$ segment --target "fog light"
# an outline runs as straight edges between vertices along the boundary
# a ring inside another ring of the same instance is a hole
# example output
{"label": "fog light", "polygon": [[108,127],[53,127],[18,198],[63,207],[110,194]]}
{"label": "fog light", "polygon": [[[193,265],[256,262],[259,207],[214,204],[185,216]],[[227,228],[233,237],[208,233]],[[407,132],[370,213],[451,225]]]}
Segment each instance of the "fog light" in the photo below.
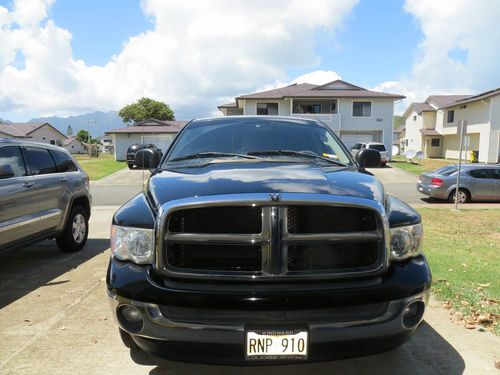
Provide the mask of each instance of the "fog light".
{"label": "fog light", "polygon": [[402,323],[405,328],[411,329],[417,326],[422,320],[425,308],[425,305],[423,301],[414,301],[405,307],[402,316]]}
{"label": "fog light", "polygon": [[117,315],[119,321],[123,328],[130,332],[136,333],[142,330],[144,321],[142,314],[139,309],[131,305],[123,305],[118,308]]}

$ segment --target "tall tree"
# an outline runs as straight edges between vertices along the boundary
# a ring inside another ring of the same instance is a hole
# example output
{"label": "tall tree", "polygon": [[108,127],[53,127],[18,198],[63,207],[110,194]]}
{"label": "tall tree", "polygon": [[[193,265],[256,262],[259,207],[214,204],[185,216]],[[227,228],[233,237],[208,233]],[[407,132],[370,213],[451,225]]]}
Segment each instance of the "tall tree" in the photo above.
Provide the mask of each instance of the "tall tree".
{"label": "tall tree", "polygon": [[72,136],[73,134],[73,130],[70,124],[69,124],[67,128],[66,135],[68,136]]}
{"label": "tall tree", "polygon": [[168,104],[148,98],[141,98],[135,103],[127,105],[120,110],[118,114],[125,123],[132,121],[137,122],[152,118],[160,120],[174,120],[175,118],[173,111]]}
{"label": "tall tree", "polygon": [[84,130],[80,130],[77,132],[76,139],[79,141],[83,143],[89,143],[90,141],[90,136],[88,131]]}

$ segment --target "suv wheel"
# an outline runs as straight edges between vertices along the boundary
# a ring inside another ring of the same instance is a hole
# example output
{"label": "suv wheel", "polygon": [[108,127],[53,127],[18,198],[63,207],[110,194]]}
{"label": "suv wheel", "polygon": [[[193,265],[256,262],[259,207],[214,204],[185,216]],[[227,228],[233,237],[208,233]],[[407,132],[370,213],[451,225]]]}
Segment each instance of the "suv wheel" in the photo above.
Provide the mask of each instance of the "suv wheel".
{"label": "suv wheel", "polygon": [[131,169],[135,168],[134,167],[134,165],[132,164],[128,164],[128,168]]}
{"label": "suv wheel", "polygon": [[[467,190],[463,189],[459,189],[458,194],[458,203],[469,203],[471,199],[471,195],[470,194]],[[448,200],[449,200],[450,203],[455,203],[456,192],[455,188],[451,193]]]}
{"label": "suv wheel", "polygon": [[66,223],[64,231],[56,240],[59,249],[64,252],[75,252],[81,250],[84,246],[87,240],[88,234],[88,219],[86,211],[81,206],[76,206],[71,210]]}

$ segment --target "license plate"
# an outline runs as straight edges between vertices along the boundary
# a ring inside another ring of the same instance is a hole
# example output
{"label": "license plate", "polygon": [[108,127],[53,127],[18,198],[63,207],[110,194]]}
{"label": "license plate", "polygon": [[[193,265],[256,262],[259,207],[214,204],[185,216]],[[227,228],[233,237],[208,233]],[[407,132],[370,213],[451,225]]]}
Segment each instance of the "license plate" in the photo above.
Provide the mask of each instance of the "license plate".
{"label": "license plate", "polygon": [[250,330],[246,332],[246,358],[249,360],[279,360],[283,359],[292,360],[303,360],[307,359],[308,351],[308,332],[299,330],[273,330]]}

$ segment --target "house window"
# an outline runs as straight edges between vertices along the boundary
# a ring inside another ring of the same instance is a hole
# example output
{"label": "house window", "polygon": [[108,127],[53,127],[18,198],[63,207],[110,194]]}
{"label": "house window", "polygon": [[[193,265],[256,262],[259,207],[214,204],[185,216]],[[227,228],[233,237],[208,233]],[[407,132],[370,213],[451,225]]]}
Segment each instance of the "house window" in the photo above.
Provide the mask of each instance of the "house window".
{"label": "house window", "polygon": [[434,147],[440,147],[440,139],[438,138],[432,138],[431,141],[431,146]]}
{"label": "house window", "polygon": [[371,102],[354,101],[353,104],[353,117],[370,117],[371,115]]}
{"label": "house window", "polygon": [[413,121],[416,121],[417,120],[417,116],[415,114],[413,117]]}
{"label": "house window", "polygon": [[50,144],[53,145],[57,144],[56,143],[56,141],[54,140],[50,140]]}
{"label": "house window", "polygon": [[454,110],[452,110],[447,112],[447,123],[453,123],[454,121]]}
{"label": "house window", "polygon": [[331,103],[331,113],[336,114],[337,112],[337,100],[332,100]]}
{"label": "house window", "polygon": [[257,103],[257,115],[278,115],[278,103]]}
{"label": "house window", "polygon": [[408,139],[406,139],[405,144],[407,147],[408,145]]}

